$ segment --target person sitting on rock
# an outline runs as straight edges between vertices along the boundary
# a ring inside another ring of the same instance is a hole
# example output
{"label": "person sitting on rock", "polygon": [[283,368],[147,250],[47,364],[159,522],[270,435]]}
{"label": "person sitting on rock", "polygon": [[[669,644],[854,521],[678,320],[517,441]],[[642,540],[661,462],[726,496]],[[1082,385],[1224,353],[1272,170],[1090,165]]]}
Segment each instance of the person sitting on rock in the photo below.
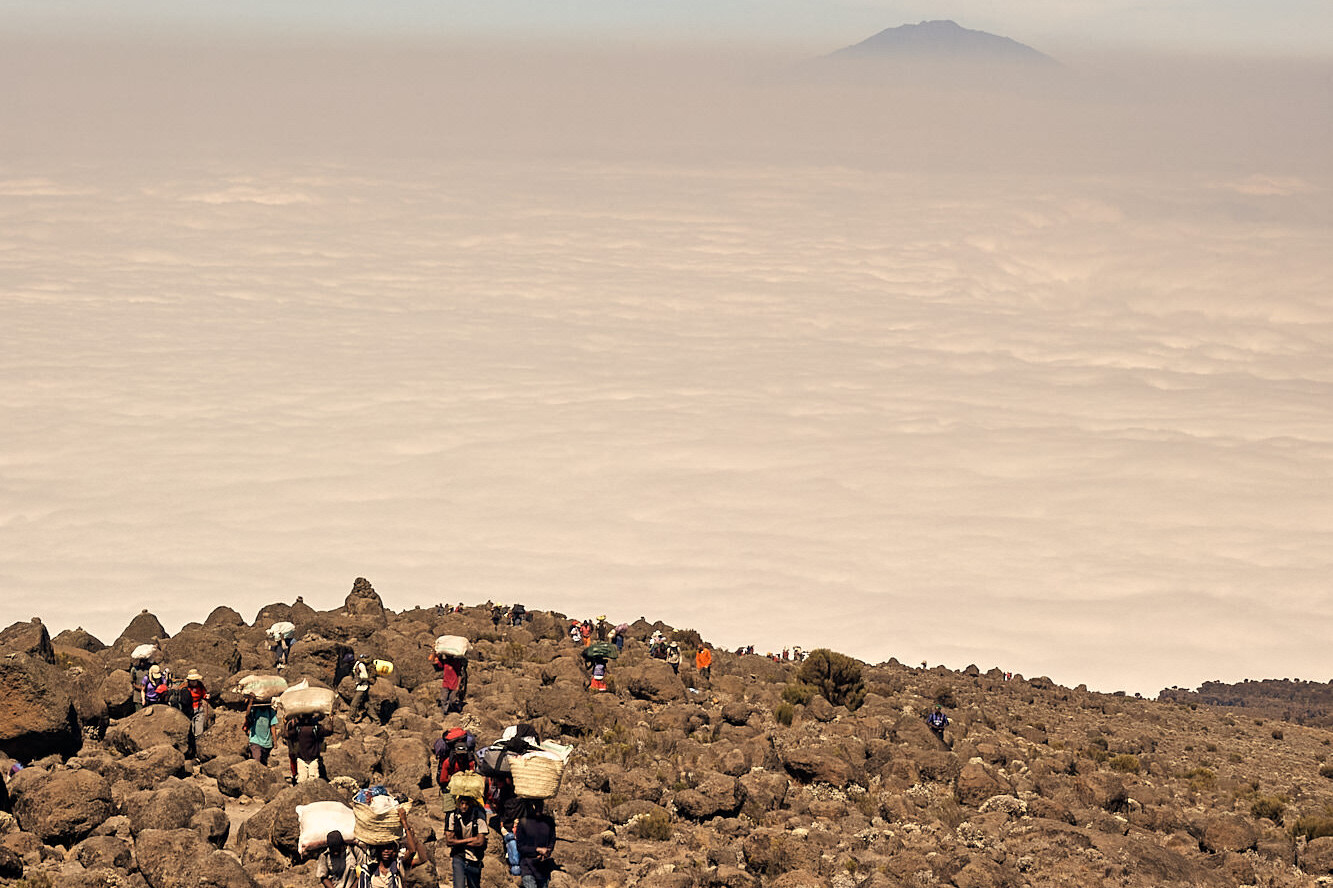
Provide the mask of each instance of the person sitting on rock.
{"label": "person sitting on rock", "polygon": [[325,850],[319,855],[316,866],[316,875],[322,888],[355,888],[359,872],[366,868],[367,856],[364,851],[354,845],[348,845],[340,831],[335,830],[327,834]]}
{"label": "person sitting on rock", "polygon": [[354,722],[361,722],[366,716],[368,694],[372,684],[371,672],[368,663],[369,656],[363,655],[353,662],[351,673],[355,681],[354,693],[350,702],[349,718]]}
{"label": "person sitting on rock", "polygon": [[247,699],[247,705],[245,717],[245,727],[247,735],[249,757],[266,766],[274,743],[273,729],[278,721],[274,706],[268,701],[257,701],[252,694]]}
{"label": "person sitting on rock", "polygon": [[545,811],[543,799],[531,799],[526,801],[524,812],[516,824],[515,835],[519,856],[520,882],[521,888],[547,888],[554,865],[551,856],[556,840],[555,820]]}
{"label": "person sitting on rock", "polygon": [[160,665],[153,664],[149,669],[139,688],[144,707],[156,704],[167,704],[168,698],[170,677]]}
{"label": "person sitting on rock", "polygon": [[197,758],[197,740],[208,727],[209,713],[207,705],[210,696],[203,683],[202,676],[197,670],[192,669],[187,673],[180,704],[190,719],[190,726],[187,744],[188,753],[187,758]]}
{"label": "person sitting on rock", "polygon": [[441,678],[441,688],[439,697],[444,718],[454,711],[461,711],[462,705],[460,698],[463,685],[463,675],[466,670],[466,661],[457,657],[431,652],[430,662]]}
{"label": "person sitting on rock", "polygon": [[466,795],[454,796],[455,810],[446,813],[443,835],[450,852],[454,888],[480,888],[482,867],[489,831],[484,811],[479,801]]}
{"label": "person sitting on rock", "polygon": [[926,716],[926,722],[934,734],[943,742],[944,740],[944,729],[949,725],[950,721],[947,716],[943,712],[941,706],[937,704],[931,713]]}
{"label": "person sitting on rock", "polygon": [[361,871],[356,888],[404,888],[407,872],[424,859],[424,855],[411,828],[407,822],[405,808],[400,806],[397,813],[404,835],[404,842],[375,846],[370,849],[368,864]]}
{"label": "person sitting on rock", "polygon": [[320,777],[322,768],[322,755],[324,740],[333,733],[331,729],[324,725],[320,716],[315,713],[307,713],[295,717],[287,722],[285,730],[285,737],[288,747],[293,784],[306,782]]}

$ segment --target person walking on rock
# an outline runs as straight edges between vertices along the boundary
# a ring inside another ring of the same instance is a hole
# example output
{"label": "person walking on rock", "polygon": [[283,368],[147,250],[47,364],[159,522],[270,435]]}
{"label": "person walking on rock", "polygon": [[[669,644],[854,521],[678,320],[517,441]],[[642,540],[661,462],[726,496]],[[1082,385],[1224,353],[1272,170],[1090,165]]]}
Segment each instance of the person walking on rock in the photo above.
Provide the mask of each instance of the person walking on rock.
{"label": "person walking on rock", "polygon": [[185,686],[181,698],[181,704],[190,719],[190,726],[187,747],[189,754],[186,758],[197,758],[197,738],[202,735],[208,726],[209,711],[206,705],[209,699],[209,693],[203,684],[202,675],[196,670],[192,669],[187,673]]}
{"label": "person walking on rock", "polygon": [[366,716],[366,707],[369,691],[371,687],[371,678],[366,656],[361,656],[354,662],[351,673],[355,681],[354,693],[350,702],[350,709],[349,716],[353,722],[361,722]]}
{"label": "person walking on rock", "polygon": [[248,752],[250,758],[258,761],[266,766],[274,744],[273,729],[277,722],[276,710],[269,701],[258,701],[253,697],[248,697],[245,719],[245,727],[247,732]]}
{"label": "person walking on rock", "polygon": [[673,641],[667,645],[666,660],[667,664],[671,666],[673,673],[679,674],[679,670],[682,659],[680,648],[677,642]]}
{"label": "person walking on rock", "polygon": [[480,888],[482,868],[489,830],[481,803],[469,796],[459,794],[455,799],[455,810],[445,815],[444,838],[451,856],[453,888]]}
{"label": "person walking on rock", "polygon": [[432,651],[430,661],[434,669],[440,674],[441,680],[440,701],[443,715],[447,717],[452,711],[461,711],[462,707],[461,697],[463,685],[463,678],[466,668],[466,661],[452,656],[442,656]]}
{"label": "person walking on rock", "polygon": [[695,659],[696,668],[700,675],[706,680],[711,680],[712,651],[708,646],[704,644],[697,653]]}
{"label": "person walking on rock", "polygon": [[950,721],[947,716],[943,712],[941,706],[937,704],[931,713],[926,716],[926,722],[928,726],[941,742],[944,742],[944,729],[949,725]]}
{"label": "person walking on rock", "polygon": [[520,888],[547,888],[554,865],[551,856],[556,840],[556,828],[554,819],[545,812],[543,799],[532,799],[527,801],[525,812],[516,825],[515,834],[519,856]]}
{"label": "person walking on rock", "polygon": [[157,704],[164,704],[168,702],[168,698],[170,677],[161,666],[153,663],[140,685],[139,690],[144,708]]}
{"label": "person walking on rock", "polygon": [[365,868],[367,860],[366,853],[356,846],[347,844],[341,832],[335,830],[327,834],[325,850],[319,855],[316,866],[316,875],[322,888],[355,888],[359,872]]}
{"label": "person walking on rock", "polygon": [[404,888],[407,872],[424,859],[424,855],[414,834],[407,822],[405,809],[401,806],[398,810],[398,817],[404,833],[404,842],[375,846],[370,849],[368,864],[361,871],[356,888]]}
{"label": "person walking on rock", "polygon": [[331,729],[324,725],[318,714],[308,713],[294,717],[286,723],[285,736],[288,747],[293,784],[306,782],[320,777],[322,765],[321,758],[325,739],[332,734]]}

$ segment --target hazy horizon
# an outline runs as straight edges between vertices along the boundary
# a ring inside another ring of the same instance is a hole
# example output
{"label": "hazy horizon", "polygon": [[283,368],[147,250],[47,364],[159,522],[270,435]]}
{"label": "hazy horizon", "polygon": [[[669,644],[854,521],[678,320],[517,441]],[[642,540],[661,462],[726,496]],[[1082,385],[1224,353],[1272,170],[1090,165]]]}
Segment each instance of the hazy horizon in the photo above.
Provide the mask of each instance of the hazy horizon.
{"label": "hazy horizon", "polygon": [[1057,57],[1064,68],[1049,79],[993,82],[812,77],[796,52],[544,47],[375,39],[9,39],[0,55],[0,120],[0,304],[4,495],[0,500],[0,624],[41,615],[54,632],[80,625],[109,642],[145,606],[172,631],[224,604],[249,618],[272,600],[335,608],[361,575],[395,608],[491,599],[589,616],[661,619],[729,648],[831,647],[867,660],[978,666],[1145,694],[1215,679],[1327,676],[1321,645],[1333,622],[1326,577],[1333,557],[1332,404],[1333,115],[1326,97],[1333,61],[1236,53],[1067,52],[989,27]]}

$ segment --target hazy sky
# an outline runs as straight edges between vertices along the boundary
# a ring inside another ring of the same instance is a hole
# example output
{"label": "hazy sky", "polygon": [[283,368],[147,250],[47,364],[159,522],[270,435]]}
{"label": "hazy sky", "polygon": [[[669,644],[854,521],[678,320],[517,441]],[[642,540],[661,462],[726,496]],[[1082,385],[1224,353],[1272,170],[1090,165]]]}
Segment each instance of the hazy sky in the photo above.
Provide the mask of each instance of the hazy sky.
{"label": "hazy sky", "polygon": [[[725,644],[830,646],[866,659],[977,665],[1144,693],[1216,678],[1328,677],[1333,551],[1333,120],[1328,59],[1305,59],[1323,4],[1274,11],[1235,57],[1137,50],[1063,55],[1064,69],[1040,81],[837,80],[789,65],[791,42],[835,48],[905,20],[946,15],[1035,44],[1038,26],[1070,45],[1137,31],[1138,4],[1062,4],[1058,22],[1013,6],[1011,21],[860,3],[764,5],[764,27],[788,44],[775,58],[685,46],[654,53],[614,39],[601,50],[394,39],[426,5],[400,4],[375,39],[288,40],[279,21],[264,42],[221,36],[205,5],[6,4],[47,26],[0,46],[0,423],[0,623],[42,615],[55,630],[80,624],[110,641],[142,606],[174,629],[225,603],[249,616],[274,599],[332,607],[365,575],[392,606],[488,598],[616,619],[656,616]],[[708,21],[708,36],[738,35],[754,4],[431,5],[430,24],[463,14],[476,35],[542,13],[559,34],[634,34]],[[1195,46],[1224,44],[1244,23],[1241,4],[1208,4],[1211,26]],[[229,25],[278,9],[300,27],[307,4],[227,4]],[[84,40],[98,9],[114,10],[126,33]],[[1152,5],[1182,36],[1193,5]],[[1271,35],[1303,16],[1308,25],[1263,61]],[[367,4],[320,4],[327,18],[349,22]],[[208,39],[176,30],[188,13]]]}
{"label": "hazy sky", "polygon": [[284,33],[289,36],[326,33],[441,35],[456,38],[597,38],[610,42],[663,40],[676,43],[735,41],[779,44],[823,53],[860,40],[884,28],[923,20],[952,18],[964,26],[1004,34],[1047,51],[1094,45],[1196,51],[1224,49],[1263,53],[1327,54],[1333,50],[1333,6],[1324,0],[1079,0],[1012,0],[1003,4],[987,0],[607,0],[399,0],[393,3],[370,3],[359,0],[234,0],[224,3],[182,3],[175,0],[73,0],[0,0],[0,9],[12,26],[103,33],[115,29],[140,35],[170,35],[182,30]]}

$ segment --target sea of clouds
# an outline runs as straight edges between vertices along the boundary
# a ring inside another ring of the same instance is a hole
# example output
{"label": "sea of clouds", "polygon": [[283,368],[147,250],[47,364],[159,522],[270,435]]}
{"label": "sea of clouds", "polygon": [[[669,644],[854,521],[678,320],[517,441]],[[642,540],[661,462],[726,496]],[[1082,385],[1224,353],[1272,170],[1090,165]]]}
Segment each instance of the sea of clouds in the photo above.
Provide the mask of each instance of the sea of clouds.
{"label": "sea of clouds", "polygon": [[1066,683],[1150,693],[1215,678],[1328,677],[1324,640],[1333,627],[1333,269],[1329,112],[1284,89],[1282,103],[1265,102],[1264,83],[1310,86],[1306,71],[1269,71],[1258,85],[1219,66],[1207,84],[1250,83],[1250,92],[1203,90],[1204,74],[1190,68],[1151,100],[1130,99],[1144,71],[1075,76],[1033,94],[740,76],[726,64],[615,68],[626,60],[504,67],[497,61],[363,55],[356,84],[322,53],[228,68],[235,49],[186,63],[166,50],[115,79],[119,49],[86,53],[82,69],[58,75],[56,58],[31,49],[5,57],[23,86],[4,109],[24,125],[4,136],[0,155],[0,623],[41,615],[54,632],[79,625],[110,641],[142,607],[173,630],[224,603],[251,617],[264,603],[338,605],[359,575],[392,605],[521,601],[578,615],[694,626],[722,647],[827,646],[871,660],[1002,668]]}

